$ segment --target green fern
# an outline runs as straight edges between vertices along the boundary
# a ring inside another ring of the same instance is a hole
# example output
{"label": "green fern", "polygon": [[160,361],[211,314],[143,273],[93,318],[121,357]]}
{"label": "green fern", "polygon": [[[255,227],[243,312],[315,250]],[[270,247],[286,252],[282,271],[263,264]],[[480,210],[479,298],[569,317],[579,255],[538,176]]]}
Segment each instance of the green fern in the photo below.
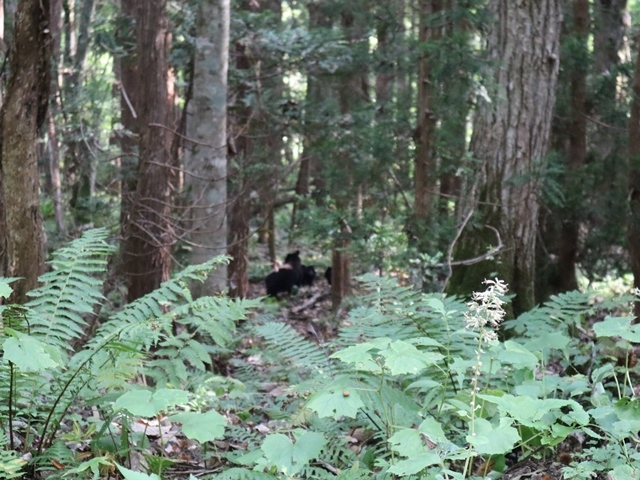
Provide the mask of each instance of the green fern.
{"label": "green fern", "polygon": [[505,329],[514,333],[520,338],[538,338],[547,334],[562,332],[568,335],[570,327],[582,324],[585,316],[592,313],[594,308],[591,301],[592,292],[571,291],[552,296],[549,301],[521,315],[517,319],[505,321],[504,325]]}
{"label": "green fern", "polygon": [[[194,301],[188,286],[191,282],[204,280],[213,267],[228,260],[223,258],[187,268],[160,286],[157,290],[134,302],[107,320],[82,350],[72,355],[70,343],[82,335],[86,316],[92,315],[95,307],[102,300],[100,276],[104,275],[107,257],[113,250],[105,243],[106,231],[90,231],[53,255],[52,271],[41,277],[42,286],[30,294],[34,298],[19,310],[3,306],[3,322],[0,338],[5,335],[6,328],[29,333],[35,339],[39,339],[71,357],[48,370],[17,371],[6,359],[0,364],[0,395],[13,400],[13,411],[8,410],[6,402],[0,402],[0,414],[13,418],[28,417],[38,432],[36,449],[40,456],[54,442],[60,425],[70,410],[81,402],[103,397],[104,389],[124,391],[128,388],[127,382],[141,373],[153,376],[157,383],[179,383],[186,380],[192,371],[203,372],[210,363],[210,348],[201,338],[223,345],[233,338],[234,322],[245,317],[247,309],[255,305],[255,301],[231,301],[225,298],[202,298]],[[176,337],[172,332],[173,324],[182,324],[185,331]],[[156,349],[152,361],[145,359],[152,346]],[[0,295],[7,296],[6,281],[0,285]]]}
{"label": "green fern", "polygon": [[0,434],[0,480],[9,480],[23,477],[24,473],[22,470],[27,463],[27,461],[17,456],[13,450],[6,451],[8,444],[7,438],[4,434]]}
{"label": "green fern", "polygon": [[242,468],[231,468],[219,474],[211,476],[203,477],[204,478],[219,480],[272,480],[280,478],[270,474],[257,471],[250,470]]}
{"label": "green fern", "polygon": [[255,333],[263,337],[270,349],[289,364],[296,365],[301,371],[306,370],[313,370],[329,366],[329,361],[326,353],[322,348],[300,336],[290,325],[280,322],[273,322],[255,327]]}
{"label": "green fern", "polygon": [[53,270],[40,276],[41,286],[28,293],[32,299],[25,306],[30,309],[30,332],[32,336],[45,338],[49,344],[56,345],[67,351],[71,348],[69,342],[83,335],[83,329],[86,324],[84,316],[93,314],[93,308],[104,299],[100,291],[102,283],[98,276],[103,275],[107,264],[107,257],[115,250],[105,242],[108,233],[103,228],[85,232],[82,236],[54,253],[50,265]]}

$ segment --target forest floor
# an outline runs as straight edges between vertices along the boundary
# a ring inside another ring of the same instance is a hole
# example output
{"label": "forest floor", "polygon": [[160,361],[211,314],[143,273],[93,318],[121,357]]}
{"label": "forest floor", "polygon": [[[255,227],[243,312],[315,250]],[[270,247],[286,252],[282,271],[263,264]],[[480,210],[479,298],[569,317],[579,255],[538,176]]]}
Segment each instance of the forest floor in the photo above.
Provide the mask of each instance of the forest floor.
{"label": "forest floor", "polygon": [[[292,295],[281,294],[278,317],[290,325],[309,340],[314,340],[321,344],[337,335],[337,326],[334,317],[332,310],[331,287],[323,278],[317,278],[312,286],[300,287],[297,292]],[[264,281],[250,283],[249,298],[256,298],[266,295]],[[264,301],[275,303],[271,298]]]}

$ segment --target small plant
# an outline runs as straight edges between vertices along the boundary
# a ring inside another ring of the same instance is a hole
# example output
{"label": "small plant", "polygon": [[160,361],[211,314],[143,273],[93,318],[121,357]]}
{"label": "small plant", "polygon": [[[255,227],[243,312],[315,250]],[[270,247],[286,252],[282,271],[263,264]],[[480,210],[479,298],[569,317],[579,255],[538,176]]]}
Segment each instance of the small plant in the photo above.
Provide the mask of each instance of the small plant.
{"label": "small plant", "polygon": [[[297,403],[283,404],[278,431],[284,435],[291,454],[288,458],[300,478],[325,478],[328,469],[371,478],[397,477],[459,479],[505,471],[512,452],[518,452],[521,459],[543,462],[544,458],[555,459],[555,447],[570,438],[584,438],[584,448],[591,448],[588,458],[565,454],[562,460],[572,464],[564,470],[575,478],[586,478],[593,472],[612,472],[625,475],[637,467],[633,432],[640,417],[632,389],[633,377],[628,363],[621,367],[594,365],[590,378],[570,370],[551,374],[544,365],[570,360],[582,348],[570,334],[573,326],[583,320],[593,307],[588,295],[577,292],[558,297],[525,316],[530,332],[521,339],[498,341],[497,328],[520,329],[524,319],[504,322],[505,283],[497,279],[488,281],[484,292],[476,292],[466,305],[453,299],[424,294],[385,278],[366,276],[360,278],[366,292],[359,297],[337,339],[321,349],[300,337],[286,324],[268,323],[256,328],[268,344],[265,350],[278,356],[271,361],[284,367],[292,386],[289,392],[307,399],[297,412],[290,409]],[[281,475],[293,471],[284,463],[276,464],[270,440],[238,461],[255,469]],[[595,325],[594,332],[602,339],[614,337],[636,343],[640,330],[627,319],[609,319]],[[315,458],[295,447],[302,437],[300,422],[311,432],[319,433],[323,445]],[[359,445],[353,437],[366,439]]]}
{"label": "small plant", "polygon": [[[86,319],[102,299],[100,277],[104,272],[112,248],[105,242],[105,230],[92,230],[55,253],[51,264],[52,270],[41,277],[41,287],[31,292],[32,300],[23,306],[1,305],[0,350],[2,357],[0,364],[0,420],[8,439],[1,444],[6,450],[0,457],[0,478],[12,478],[15,467],[25,462],[12,456],[11,450],[33,453],[32,465],[39,470],[52,467],[77,474],[88,470],[97,475],[106,468],[126,459],[133,448],[145,450],[147,446],[130,427],[135,417],[152,418],[168,413],[170,421],[182,423],[182,432],[188,437],[204,444],[223,435],[227,420],[206,404],[195,409],[190,406],[191,395],[185,388],[193,374],[204,374],[212,362],[209,352],[211,345],[223,346],[231,339],[236,320],[242,319],[255,301],[232,301],[223,297],[193,299],[188,286],[190,282],[204,280],[210,270],[226,259],[218,259],[185,269],[154,291],[111,316],[81,350],[75,352],[71,344],[85,333]],[[58,440],[63,432],[76,438],[91,435],[96,457],[79,463]],[[75,413],[91,406],[103,415],[89,424]],[[0,280],[0,296],[7,298],[11,291],[9,280]],[[154,387],[138,385],[133,380],[141,376],[154,379]],[[151,468],[161,470],[159,462],[148,461]],[[173,335],[173,325],[180,325],[181,334]]]}

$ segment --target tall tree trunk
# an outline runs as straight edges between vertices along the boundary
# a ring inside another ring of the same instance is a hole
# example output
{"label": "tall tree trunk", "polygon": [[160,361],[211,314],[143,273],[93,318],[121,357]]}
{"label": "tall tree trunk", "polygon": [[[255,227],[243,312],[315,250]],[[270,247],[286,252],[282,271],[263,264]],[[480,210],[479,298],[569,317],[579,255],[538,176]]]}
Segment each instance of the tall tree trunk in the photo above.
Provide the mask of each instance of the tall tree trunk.
{"label": "tall tree trunk", "polygon": [[[586,137],[586,88],[587,62],[583,61],[588,55],[589,26],[590,22],[589,11],[589,0],[573,0],[573,34],[580,47],[579,61],[575,61],[571,63],[572,70],[570,74],[571,82],[571,114],[569,132],[568,170],[566,180],[568,184],[566,189],[570,196],[580,195],[580,171],[586,161],[587,150]],[[577,207],[582,201],[569,200],[568,217],[563,219],[558,260],[559,287],[561,291],[574,290],[578,288],[576,272],[576,262],[578,250],[579,221]]]}
{"label": "tall tree trunk", "polygon": [[[454,219],[459,217],[459,198],[462,186],[462,179],[458,171],[464,166],[465,153],[467,148],[466,135],[469,110],[468,102],[471,80],[471,75],[464,67],[464,58],[460,58],[459,76],[451,79],[441,79],[443,91],[443,104],[447,106],[442,115],[440,130],[440,136],[446,136],[445,141],[448,147],[448,155],[442,157],[439,170],[440,174],[440,194],[439,211],[442,216],[452,215]],[[445,26],[443,34],[450,43],[458,44],[458,49],[470,57],[464,48],[471,42],[472,33],[466,19],[458,20],[459,12],[463,7],[458,0],[447,0],[444,9],[453,19]],[[451,209],[452,202],[456,207]],[[449,54],[445,50],[444,55]]]}
{"label": "tall tree trunk", "polygon": [[480,102],[476,111],[470,149],[474,157],[481,160],[475,172],[477,182],[472,190],[471,207],[477,214],[477,227],[467,227],[462,233],[455,250],[456,260],[466,260],[484,254],[498,242],[496,231],[505,246],[497,256],[471,265],[455,266],[448,287],[450,293],[464,294],[478,289],[484,279],[496,275],[510,284],[510,291],[516,294],[513,304],[513,313],[520,313],[534,307],[535,246],[539,204],[539,172],[548,148],[559,62],[559,40],[562,12],[559,0],[542,0],[534,2],[514,2],[507,0],[491,0],[489,8],[494,20],[488,39],[489,58],[495,70],[489,88],[492,103]]}
{"label": "tall tree trunk", "polygon": [[[322,175],[321,164],[316,153],[318,141],[318,127],[316,123],[315,116],[324,101],[333,96],[332,81],[328,75],[322,75],[315,71],[307,71],[307,84],[305,102],[304,133],[303,148],[295,190],[296,196],[303,197],[311,194],[311,186],[314,186],[313,195],[317,204],[322,202],[325,194],[325,183]],[[312,1],[307,4],[309,19],[309,30],[314,31],[331,27],[334,21],[320,2]],[[297,224],[297,215],[300,208],[299,200],[294,203],[291,221],[291,232],[295,231]],[[289,244],[292,245],[292,237]]]}
{"label": "tall tree trunk", "polygon": [[47,116],[49,152],[49,166],[48,173],[51,182],[55,221],[58,233],[62,235],[66,235],[66,227],[64,219],[64,205],[62,195],[62,188],[60,172],[60,155],[58,143],[58,135],[55,120],[56,115],[59,111],[58,64],[60,53],[62,21],[62,0],[50,0],[50,27],[52,42],[52,56],[53,62],[52,67],[50,107]]}
{"label": "tall tree trunk", "polygon": [[[632,272],[634,276],[634,288],[640,288],[640,53],[637,54],[633,84],[633,94],[630,113],[628,132],[629,137],[628,144],[630,166],[629,185],[628,183],[629,192],[628,197],[630,214],[628,220],[628,237],[629,253]],[[636,301],[634,308],[637,323],[640,318],[640,301]],[[636,43],[640,44],[639,36]]]}
{"label": "tall tree trunk", "polygon": [[[228,163],[229,181],[229,229],[228,254],[231,258],[228,270],[229,292],[232,297],[239,298],[245,298],[249,290],[248,275],[248,251],[249,233],[251,180],[248,174],[252,160],[253,148],[252,121],[253,115],[251,106],[243,104],[240,100],[234,107],[233,129],[236,149],[233,161]],[[238,41],[235,46],[236,68],[243,71],[250,77],[248,73],[253,66],[249,53],[250,46]],[[250,80],[239,85],[237,98],[241,100],[247,96],[251,90]],[[242,0],[241,5],[243,10],[249,10],[253,8],[252,4],[247,0]]]}
{"label": "tall tree trunk", "polygon": [[[593,57],[594,83],[597,89],[593,98],[593,109],[599,120],[608,125],[613,125],[622,129],[626,118],[620,115],[616,107],[619,88],[619,69],[621,62],[620,53],[623,46],[628,23],[627,0],[594,0],[593,5],[593,21],[594,25],[593,44]],[[610,128],[598,127],[590,138],[594,154],[598,161],[606,162],[608,158],[622,152],[620,151],[622,143]]]}
{"label": "tall tree trunk", "polygon": [[128,276],[128,301],[132,301],[152,291],[169,278],[171,262],[170,249],[173,236],[170,218],[169,168],[171,164],[170,141],[166,130],[157,125],[168,127],[169,107],[167,84],[168,80],[168,66],[166,57],[168,28],[166,9],[166,0],[138,0],[136,8],[138,63],[139,135],[139,164],[137,188],[133,198],[124,243],[125,264]]}
{"label": "tall tree trunk", "polygon": [[[432,93],[430,77],[429,55],[424,51],[419,59],[417,114],[417,123],[415,135],[416,147],[414,173],[414,190],[415,202],[414,206],[412,236],[411,241],[415,241],[421,251],[425,251],[424,240],[427,229],[427,223],[432,213],[432,209],[436,193],[437,167],[433,144],[436,122],[435,114],[432,109]],[[419,34],[419,41],[422,48],[426,48],[427,42],[431,40],[437,40],[440,36],[440,29],[431,25],[434,16],[442,11],[443,5],[442,0],[419,0],[419,15],[420,19]]]}
{"label": "tall tree trunk", "polygon": [[[125,233],[137,184],[138,160],[139,121],[138,110],[139,85],[138,76],[137,53],[135,48],[129,47],[124,56],[115,59],[114,70],[119,81],[120,97],[120,107],[122,128],[118,137],[122,154],[120,161],[121,165],[120,174],[121,199],[120,212],[120,221],[121,237],[125,238]],[[124,29],[126,33],[118,40],[121,48],[136,41],[137,34],[136,19],[136,10],[137,0],[121,0],[121,13],[129,29]]]}
{"label": "tall tree trunk", "polygon": [[594,0],[594,22],[595,26],[593,39],[594,69],[596,73],[605,84],[601,91],[603,103],[615,101],[616,83],[617,75],[613,74],[615,67],[620,64],[620,52],[623,45],[626,27],[627,5],[627,0]]}
{"label": "tall tree trunk", "polygon": [[2,158],[3,198],[5,217],[2,260],[6,276],[23,277],[13,285],[14,293],[11,300],[21,303],[27,299],[26,293],[35,287],[38,276],[42,270],[44,257],[42,219],[39,207],[39,179],[37,161],[38,130],[45,121],[49,98],[51,43],[49,24],[50,13],[48,0],[22,0],[17,8],[14,35],[15,40],[10,58],[10,74],[2,116]]}
{"label": "tall tree trunk", "polygon": [[[197,2],[196,29],[196,42],[193,81],[193,97],[189,103],[187,126],[187,137],[196,141],[185,146],[185,180],[189,193],[192,207],[189,228],[192,245],[191,262],[195,265],[227,252],[227,170],[226,121],[227,83],[230,5],[229,0],[209,0]],[[225,290],[227,283],[227,266],[219,266],[196,293],[200,295]]]}
{"label": "tall tree trunk", "polygon": [[[351,123],[354,117],[353,112],[357,112],[369,98],[366,66],[355,64],[344,68],[339,74],[339,89],[338,93],[340,117],[343,123],[343,127],[348,133],[352,128]],[[332,256],[332,281],[331,285],[332,299],[332,310],[337,311],[344,297],[350,293],[351,289],[349,246],[350,248],[352,232],[346,218],[341,218],[338,227],[341,233],[334,240]],[[349,212],[357,213],[357,206],[353,203],[354,185],[354,159],[349,152],[339,152],[338,161],[331,165],[338,172],[343,180],[340,186],[333,185],[332,195],[335,199],[338,212],[344,212],[345,217]],[[346,41],[354,45],[360,42],[366,35],[365,19],[362,14],[363,10],[363,4],[359,2],[350,6],[350,11],[342,13],[342,25]],[[365,54],[361,49],[359,53],[363,59]]]}
{"label": "tall tree trunk", "polygon": [[88,222],[87,209],[89,201],[94,195],[96,170],[97,166],[85,143],[87,141],[83,127],[79,102],[79,96],[83,89],[82,80],[86,58],[88,53],[91,39],[89,33],[94,4],[94,0],[82,0],[79,10],[80,16],[76,19],[74,7],[66,1],[65,18],[65,74],[62,91],[64,99],[63,106],[69,120],[70,133],[66,137],[66,165],[72,193],[70,203],[80,223]]}
{"label": "tall tree trunk", "polygon": [[[282,163],[283,140],[284,126],[273,125],[273,116],[269,114],[267,100],[275,101],[281,109],[283,98],[284,88],[282,67],[282,56],[277,56],[271,71],[263,72],[260,84],[259,97],[263,109],[257,119],[259,131],[257,137],[259,156],[257,160],[262,167],[259,173],[260,177],[257,182],[262,224],[258,231],[259,239],[263,244],[266,239],[271,264],[275,263],[276,259],[275,218],[274,213],[278,188],[276,180],[279,176]],[[282,16],[282,2],[278,0],[266,0],[261,3],[262,10],[270,12],[274,30],[278,30]]]}
{"label": "tall tree trunk", "polygon": [[59,234],[66,235],[66,227],[64,219],[64,207],[62,197],[62,187],[60,175],[60,157],[56,130],[53,116],[50,111],[47,116],[48,120],[49,163],[49,173],[51,180],[52,192],[53,196],[54,214],[57,230]]}

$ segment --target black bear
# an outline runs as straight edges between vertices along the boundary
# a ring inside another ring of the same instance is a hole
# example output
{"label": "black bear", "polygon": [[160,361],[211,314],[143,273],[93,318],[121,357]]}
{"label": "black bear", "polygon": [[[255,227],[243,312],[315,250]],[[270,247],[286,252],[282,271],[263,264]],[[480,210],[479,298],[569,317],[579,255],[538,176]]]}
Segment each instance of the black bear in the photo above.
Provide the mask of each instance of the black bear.
{"label": "black bear", "polygon": [[315,279],[317,275],[314,267],[312,266],[302,265],[303,276],[301,281],[300,286],[312,286]]}
{"label": "black bear", "polygon": [[325,272],[324,276],[330,286],[332,283],[332,267],[327,267],[327,268],[325,271]]}
{"label": "black bear", "polygon": [[265,279],[267,295],[272,296],[277,298],[278,293],[285,292],[292,293],[294,286],[298,286],[302,283],[303,271],[299,251],[286,255],[284,265],[277,271],[270,273]]}
{"label": "black bear", "polygon": [[295,285],[299,286],[302,281],[303,275],[303,266],[301,262],[299,249],[294,252],[287,254],[282,268],[289,268],[293,271],[294,277]]}

